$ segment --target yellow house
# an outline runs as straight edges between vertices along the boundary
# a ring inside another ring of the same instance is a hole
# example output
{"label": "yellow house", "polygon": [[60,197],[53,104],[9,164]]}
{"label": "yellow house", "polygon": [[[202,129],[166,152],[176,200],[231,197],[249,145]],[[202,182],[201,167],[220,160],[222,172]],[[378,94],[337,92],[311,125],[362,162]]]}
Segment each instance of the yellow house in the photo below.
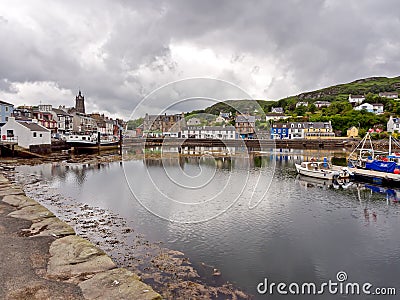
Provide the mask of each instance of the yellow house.
{"label": "yellow house", "polygon": [[309,122],[308,124],[307,122],[304,131],[304,138],[307,139],[330,139],[335,138],[335,134],[332,127],[330,122]]}
{"label": "yellow house", "polygon": [[359,131],[358,133],[358,129],[354,126],[350,127],[347,131],[347,137],[352,138],[358,137]]}

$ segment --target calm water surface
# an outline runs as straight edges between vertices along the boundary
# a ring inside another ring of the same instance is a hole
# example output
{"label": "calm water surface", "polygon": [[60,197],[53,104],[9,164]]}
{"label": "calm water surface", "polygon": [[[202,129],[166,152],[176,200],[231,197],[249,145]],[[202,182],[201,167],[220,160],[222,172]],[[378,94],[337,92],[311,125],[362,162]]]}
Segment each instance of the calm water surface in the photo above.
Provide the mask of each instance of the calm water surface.
{"label": "calm water surface", "polygon": [[[302,157],[295,155],[275,157],[267,154],[264,159],[254,157],[212,160],[212,158],[158,159],[127,161],[122,165],[115,163],[99,168],[66,168],[62,166],[46,165],[30,167],[20,167],[20,172],[39,173],[63,194],[93,206],[109,209],[130,221],[136,230],[146,235],[152,241],[163,241],[167,247],[184,252],[195,264],[204,263],[218,267],[224,278],[260,299],[284,299],[288,297],[257,295],[256,285],[265,278],[274,282],[311,282],[320,283],[329,279],[336,280],[337,271],[345,271],[350,282],[369,282],[377,286],[400,288],[400,238],[400,207],[396,200],[396,191],[388,191],[356,183],[346,188],[336,188],[315,180],[297,177],[293,163],[301,161]],[[303,296],[290,297],[294,299],[336,299],[340,296]],[[254,194],[263,199],[254,209],[249,209],[249,198]],[[189,220],[201,221],[202,215],[207,222],[190,223],[170,222]],[[379,297],[375,299],[399,299],[393,296]],[[270,176],[274,166],[276,174]],[[374,299],[363,296],[358,299]],[[266,189],[271,180],[270,189]],[[254,183],[261,178],[259,184]]]}

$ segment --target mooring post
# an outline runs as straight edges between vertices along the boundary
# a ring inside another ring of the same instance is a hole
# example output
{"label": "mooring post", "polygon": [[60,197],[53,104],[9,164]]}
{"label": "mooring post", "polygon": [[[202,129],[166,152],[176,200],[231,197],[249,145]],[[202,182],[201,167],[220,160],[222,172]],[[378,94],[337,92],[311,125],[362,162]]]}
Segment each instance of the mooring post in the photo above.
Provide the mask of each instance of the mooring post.
{"label": "mooring post", "polygon": [[119,140],[119,153],[122,157],[122,152],[123,136],[122,129],[119,130],[120,135]]}
{"label": "mooring post", "polygon": [[100,136],[100,132],[98,132],[97,137],[97,141],[98,151],[98,155],[100,155],[100,143],[101,137]]}

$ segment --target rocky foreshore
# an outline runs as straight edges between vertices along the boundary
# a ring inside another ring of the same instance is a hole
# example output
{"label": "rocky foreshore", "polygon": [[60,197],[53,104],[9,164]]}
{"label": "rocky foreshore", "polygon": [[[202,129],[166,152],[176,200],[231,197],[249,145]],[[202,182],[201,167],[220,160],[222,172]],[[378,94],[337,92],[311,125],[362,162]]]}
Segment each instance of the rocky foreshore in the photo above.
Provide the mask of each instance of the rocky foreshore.
{"label": "rocky foreshore", "polygon": [[1,264],[0,299],[161,299],[161,296],[148,285],[142,282],[139,276],[124,268],[117,268],[117,264],[102,250],[87,240],[77,235],[72,227],[55,216],[52,212],[32,199],[27,197],[19,185],[12,183],[4,176],[0,174],[0,242]]}
{"label": "rocky foreshore", "polygon": [[[43,179],[40,171],[36,172],[29,171],[24,167],[14,170],[4,171],[5,176],[19,188],[18,194],[23,190],[30,198],[34,199],[47,208],[74,229],[77,234],[103,250],[117,266],[138,275],[146,283],[150,285],[165,299],[251,299],[252,297],[225,280],[224,275],[215,267],[199,262],[194,266],[183,252],[165,248],[161,242],[151,242],[142,234],[135,230],[131,222],[106,209],[85,204],[84,198],[80,200],[62,196],[58,190],[51,187],[50,183]],[[84,157],[74,162],[52,162],[52,167],[71,169],[81,168],[86,170],[97,167],[93,157]],[[45,222],[37,225],[33,230],[39,234]],[[100,169],[108,166],[105,160],[101,164]],[[30,232],[24,234],[29,237]],[[141,299],[141,298],[128,298],[126,299]],[[56,247],[60,250],[64,247]]]}

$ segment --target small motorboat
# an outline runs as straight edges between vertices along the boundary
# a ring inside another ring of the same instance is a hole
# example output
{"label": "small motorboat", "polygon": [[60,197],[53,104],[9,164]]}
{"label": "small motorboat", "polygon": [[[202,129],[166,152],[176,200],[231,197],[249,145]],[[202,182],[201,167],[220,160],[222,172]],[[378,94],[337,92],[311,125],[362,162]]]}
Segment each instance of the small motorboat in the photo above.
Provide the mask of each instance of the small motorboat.
{"label": "small motorboat", "polygon": [[302,175],[316,178],[329,180],[349,178],[350,174],[347,172],[346,168],[334,167],[326,161],[313,161],[309,162],[303,162],[300,164],[295,164],[297,172]]}

